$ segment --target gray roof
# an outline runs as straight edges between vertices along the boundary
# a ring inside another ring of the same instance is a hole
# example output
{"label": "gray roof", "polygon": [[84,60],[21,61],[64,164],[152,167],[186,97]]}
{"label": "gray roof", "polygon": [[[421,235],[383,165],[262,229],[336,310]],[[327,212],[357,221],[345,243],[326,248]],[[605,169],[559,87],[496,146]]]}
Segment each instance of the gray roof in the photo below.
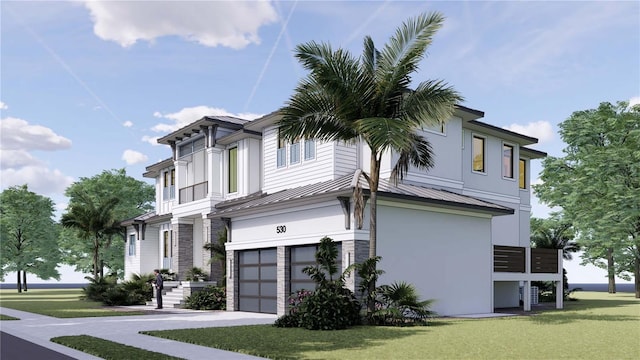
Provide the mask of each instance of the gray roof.
{"label": "gray roof", "polygon": [[[285,203],[289,206],[293,202],[329,198],[340,196],[351,196],[357,183],[366,195],[369,191],[368,184],[360,169],[352,174],[336,179],[280,191],[271,194],[255,193],[243,198],[235,199],[218,203],[215,207],[215,211],[209,214],[209,218],[219,218],[253,212],[257,209],[261,209],[265,207],[273,207]],[[431,205],[439,207],[464,209],[496,215],[513,214],[513,209],[468,196],[459,194],[444,190],[400,183],[396,186],[388,180],[381,179],[378,192],[378,198],[388,198]]]}
{"label": "gray roof", "polygon": [[121,221],[120,224],[122,226],[126,226],[131,225],[135,223],[152,223],[159,222],[170,219],[172,216],[172,214],[168,214],[158,215],[154,212],[150,212],[128,219]]}

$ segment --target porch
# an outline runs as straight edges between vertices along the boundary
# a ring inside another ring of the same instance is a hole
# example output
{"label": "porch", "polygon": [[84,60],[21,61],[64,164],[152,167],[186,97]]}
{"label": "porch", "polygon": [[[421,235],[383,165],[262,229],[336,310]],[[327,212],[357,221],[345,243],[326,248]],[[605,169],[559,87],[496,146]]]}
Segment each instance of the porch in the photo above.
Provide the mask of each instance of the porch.
{"label": "porch", "polygon": [[[522,298],[524,311],[531,311],[531,281],[554,281],[556,288],[556,294],[563,294],[563,265],[562,250],[507,246],[494,245],[493,250],[493,272],[492,277],[494,284],[494,289],[498,287],[498,282],[505,284],[516,282],[523,283],[523,291]],[[563,309],[563,296],[556,296],[556,309]],[[508,288],[503,285],[501,289]],[[494,290],[494,298],[496,293]]]}

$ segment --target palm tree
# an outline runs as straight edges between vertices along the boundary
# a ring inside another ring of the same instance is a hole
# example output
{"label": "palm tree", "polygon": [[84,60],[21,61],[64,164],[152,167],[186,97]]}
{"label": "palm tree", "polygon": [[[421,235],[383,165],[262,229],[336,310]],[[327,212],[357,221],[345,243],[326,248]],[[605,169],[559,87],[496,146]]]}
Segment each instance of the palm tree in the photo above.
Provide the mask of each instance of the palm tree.
{"label": "palm tree", "polygon": [[[572,253],[580,251],[580,245],[574,240],[575,234],[572,225],[558,216],[552,216],[551,218],[545,219],[541,219],[532,217],[530,222],[531,226],[531,232],[530,239],[532,246],[536,248],[557,249],[562,249],[563,260],[572,260]],[[565,297],[569,296],[567,292],[569,287],[566,269],[563,268],[563,286]]]}
{"label": "palm tree", "polygon": [[[420,15],[404,22],[381,50],[376,49],[370,36],[364,37],[364,52],[358,60],[350,52],[342,49],[335,50],[328,44],[313,41],[296,46],[295,56],[309,72],[308,76],[300,81],[292,96],[281,111],[282,118],[279,122],[280,134],[286,141],[301,138],[315,139],[321,141],[365,142],[371,150],[369,174],[363,173],[370,190],[370,206],[369,257],[376,257],[376,226],[377,196],[382,156],[387,151],[396,152],[399,156],[392,172],[392,179],[396,181],[403,178],[411,165],[426,170],[433,166],[433,155],[429,141],[417,135],[417,130],[423,126],[432,126],[445,121],[451,116],[457,103],[463,100],[457,92],[441,80],[422,81],[415,89],[410,88],[412,74],[416,72],[435,33],[442,26],[444,18],[441,14],[435,12]],[[371,292],[375,291],[375,283],[371,283]],[[369,310],[374,305],[370,301]]]}
{"label": "palm tree", "polygon": [[575,234],[571,224],[564,221],[560,218],[554,217],[547,219],[532,218],[531,219],[531,242],[533,246],[537,248],[556,249],[561,249],[565,260],[572,260],[572,254],[580,250],[580,245],[574,240]]}
{"label": "palm tree", "polygon": [[114,209],[120,200],[116,197],[108,198],[102,202],[93,200],[87,193],[78,192],[76,195],[77,202],[72,203],[68,212],[62,215],[61,220],[62,227],[76,229],[80,238],[86,241],[90,239],[93,241],[93,274],[96,281],[102,272],[102,264],[100,260],[100,250],[109,247],[111,243],[112,236],[120,232],[121,228],[118,224],[114,216]]}

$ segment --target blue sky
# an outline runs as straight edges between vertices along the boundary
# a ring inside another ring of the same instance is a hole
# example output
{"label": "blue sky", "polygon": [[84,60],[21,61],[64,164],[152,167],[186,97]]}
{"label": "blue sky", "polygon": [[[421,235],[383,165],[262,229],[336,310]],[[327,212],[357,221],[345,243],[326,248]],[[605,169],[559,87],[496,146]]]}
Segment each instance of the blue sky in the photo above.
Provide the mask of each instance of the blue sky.
{"label": "blue sky", "polygon": [[[387,1],[265,1],[237,2],[203,1],[104,1],[2,1],[0,58],[1,188],[28,182],[30,189],[53,199],[61,212],[67,206],[64,190],[72,181],[97,174],[106,169],[126,168],[128,174],[141,180],[146,165],[171,156],[168,148],[155,144],[155,139],[205,115],[225,114],[251,118],[274,111],[285,103],[304,72],[292,56],[294,45],[312,40],[328,42],[360,54],[364,35],[370,35],[380,47],[406,18],[427,11],[440,11],[447,17],[413,82],[443,78],[466,97],[463,105],[486,112],[483,121],[541,139],[535,148],[560,157],[564,146],[557,133],[557,126],[574,111],[595,108],[601,101],[640,101],[640,3],[636,1],[581,2]],[[603,282],[604,273],[581,267],[568,269],[571,282]],[[534,201],[533,216],[546,217],[550,209]],[[532,165],[535,178],[540,168],[539,160]],[[70,274],[62,280],[76,280]]]}

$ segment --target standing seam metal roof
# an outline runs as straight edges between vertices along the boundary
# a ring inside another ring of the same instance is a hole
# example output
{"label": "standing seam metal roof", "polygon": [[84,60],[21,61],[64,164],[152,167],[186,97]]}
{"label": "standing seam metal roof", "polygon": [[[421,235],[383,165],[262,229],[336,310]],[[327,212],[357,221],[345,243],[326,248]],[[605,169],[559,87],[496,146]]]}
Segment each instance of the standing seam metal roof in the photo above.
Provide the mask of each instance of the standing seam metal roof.
{"label": "standing seam metal roof", "polygon": [[[208,217],[223,217],[244,210],[248,210],[265,206],[273,205],[295,200],[333,194],[351,195],[356,183],[368,193],[369,189],[366,179],[361,174],[361,169],[352,174],[336,179],[290,189],[284,190],[270,194],[249,195],[244,202],[240,199],[235,199],[218,203],[215,211]],[[499,205],[472,197],[438,189],[400,183],[396,186],[386,179],[381,179],[378,191],[379,198],[390,197],[429,203],[437,205],[445,205],[449,207],[458,207],[493,213],[506,214],[512,214],[515,210]]]}

